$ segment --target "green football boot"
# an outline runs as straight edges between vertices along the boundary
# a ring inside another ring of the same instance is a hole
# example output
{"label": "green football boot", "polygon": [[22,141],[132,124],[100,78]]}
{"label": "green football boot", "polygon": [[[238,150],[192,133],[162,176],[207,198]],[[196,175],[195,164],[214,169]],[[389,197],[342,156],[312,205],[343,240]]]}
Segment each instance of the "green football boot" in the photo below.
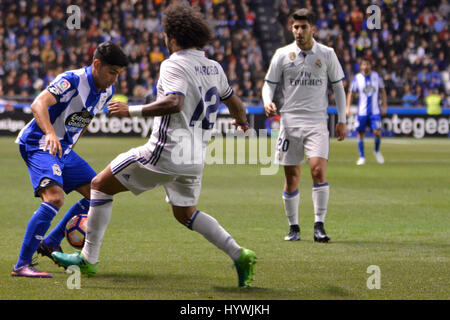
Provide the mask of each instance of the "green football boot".
{"label": "green football boot", "polygon": [[56,252],[56,251],[52,253],[53,258],[60,264],[66,268],[72,265],[75,265],[79,267],[82,274],[84,274],[90,277],[95,275],[98,271],[98,263],[92,264],[88,262],[86,258],[82,255],[80,250],[77,250],[74,254],[69,254],[60,252]]}
{"label": "green football boot", "polygon": [[254,272],[254,266],[257,258],[255,253],[251,250],[244,248],[242,248],[240,257],[234,264],[236,268],[238,276],[238,287],[249,287],[253,280]]}

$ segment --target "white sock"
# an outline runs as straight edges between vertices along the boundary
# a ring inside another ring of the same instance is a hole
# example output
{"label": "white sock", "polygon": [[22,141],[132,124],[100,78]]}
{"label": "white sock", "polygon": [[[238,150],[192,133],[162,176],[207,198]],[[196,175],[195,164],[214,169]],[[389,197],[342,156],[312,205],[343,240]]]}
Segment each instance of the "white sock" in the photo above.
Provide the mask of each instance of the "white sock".
{"label": "white sock", "polygon": [[91,191],[90,208],[88,214],[87,229],[85,242],[82,253],[89,263],[97,263],[100,251],[100,248],[103,238],[111,217],[113,196],[104,193],[93,189]]}
{"label": "white sock", "polygon": [[314,208],[315,218],[315,222],[320,222],[324,223],[327,210],[329,195],[329,186],[327,182],[320,184],[314,184],[314,187],[312,189],[312,197]]}
{"label": "white sock", "polygon": [[300,198],[299,190],[298,189],[291,193],[288,193],[284,191],[282,196],[284,204],[285,212],[285,213],[290,225],[298,225],[298,214],[299,208],[298,210]]}
{"label": "white sock", "polygon": [[220,225],[216,219],[205,213],[197,210],[192,216],[189,220],[186,226],[191,229],[201,234],[210,242],[230,256],[230,258],[234,261],[238,260],[241,255],[241,248],[226,230]]}

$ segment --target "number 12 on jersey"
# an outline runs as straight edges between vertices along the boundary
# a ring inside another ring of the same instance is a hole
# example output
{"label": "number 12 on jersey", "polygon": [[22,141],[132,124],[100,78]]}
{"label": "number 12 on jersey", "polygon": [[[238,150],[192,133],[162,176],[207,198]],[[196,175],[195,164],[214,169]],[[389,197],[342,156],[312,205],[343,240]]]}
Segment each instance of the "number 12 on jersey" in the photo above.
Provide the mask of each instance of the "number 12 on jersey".
{"label": "number 12 on jersey", "polygon": [[[189,125],[193,127],[197,121],[200,121],[200,117],[204,114],[202,121],[202,129],[209,130],[213,128],[215,122],[211,122],[210,119],[217,112],[220,105],[220,97],[216,87],[212,87],[206,91],[204,98],[203,99],[202,89],[201,85],[199,88],[200,94],[202,97],[195,109],[191,118]],[[208,104],[205,109],[205,103],[211,103],[214,97],[215,97],[213,104]]]}

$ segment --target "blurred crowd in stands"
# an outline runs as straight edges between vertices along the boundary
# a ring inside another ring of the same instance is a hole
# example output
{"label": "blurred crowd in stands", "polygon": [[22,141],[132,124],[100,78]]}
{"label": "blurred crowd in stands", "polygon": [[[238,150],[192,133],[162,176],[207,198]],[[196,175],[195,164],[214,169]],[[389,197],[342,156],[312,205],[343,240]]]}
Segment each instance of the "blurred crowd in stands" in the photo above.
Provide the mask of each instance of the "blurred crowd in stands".
{"label": "blurred crowd in stands", "polygon": [[[127,70],[121,76],[116,86],[116,93],[128,97],[139,97],[151,100],[155,96],[160,63],[169,55],[164,45],[161,25],[162,11],[171,1],[153,0],[119,0],[101,1],[89,0],[85,1],[27,0],[1,0],[0,5],[0,96],[18,96],[25,97],[37,95],[59,73],[86,65],[90,65],[93,53],[97,44],[104,41],[113,40],[121,45],[129,56],[131,62]],[[261,89],[265,72],[260,48],[252,32],[255,16],[249,9],[249,1],[213,0],[211,1],[191,1],[192,5],[202,11],[215,31],[215,38],[205,49],[207,56],[217,60],[222,64],[234,89],[243,99],[255,104],[259,103]],[[70,15],[66,13],[67,6],[77,4],[81,10],[81,28],[72,30],[67,29],[66,21]]]}
{"label": "blurred crowd in stands", "polygon": [[[0,0],[0,98],[11,97],[34,97],[58,74],[64,71],[90,65],[96,45],[109,39],[120,44],[129,56],[131,62],[126,72],[122,72],[115,91],[125,99],[135,97],[149,101],[154,99],[160,63],[169,55],[164,45],[161,24],[162,12],[170,0],[111,0],[107,1],[85,0]],[[359,69],[359,59],[364,56],[374,61],[375,68],[383,77],[387,88],[389,105],[424,106],[426,97],[436,92],[441,96],[444,107],[448,105],[450,86],[448,63],[449,36],[448,23],[450,7],[445,0],[440,1],[402,0],[394,1],[319,0],[313,1],[278,0],[273,2],[278,11],[279,22],[286,28],[283,44],[293,41],[288,25],[288,14],[298,7],[308,7],[317,13],[317,32],[315,37],[318,41],[334,48],[345,71],[346,77],[345,88]],[[268,61],[263,61],[260,45],[254,31],[256,19],[255,0],[189,0],[191,4],[203,12],[215,32],[215,38],[205,49],[206,55],[220,62],[227,74],[231,85],[247,104],[260,104],[260,96]],[[381,7],[381,30],[368,30],[366,21],[369,16],[365,10],[373,1]],[[81,29],[69,30],[66,24],[68,18],[67,7],[74,4],[81,8]]]}
{"label": "blurred crowd in stands", "polygon": [[[448,26],[450,7],[447,0],[393,0],[377,1],[363,0],[359,1],[331,0],[298,1],[294,0],[281,0],[279,17],[280,21],[285,27],[285,33],[286,41],[294,41],[288,27],[288,16],[291,10],[297,7],[306,7],[314,11],[317,17],[317,41],[334,48],[345,72],[346,78],[345,85],[346,91],[353,77],[359,70],[360,57],[369,58],[373,63],[374,69],[383,77],[387,91],[389,105],[400,105],[407,107],[426,106],[428,96],[440,95],[444,107],[448,107],[450,91],[449,62],[450,36]],[[365,12],[371,4],[379,5],[380,29],[369,29],[372,24],[366,22],[376,11]]]}

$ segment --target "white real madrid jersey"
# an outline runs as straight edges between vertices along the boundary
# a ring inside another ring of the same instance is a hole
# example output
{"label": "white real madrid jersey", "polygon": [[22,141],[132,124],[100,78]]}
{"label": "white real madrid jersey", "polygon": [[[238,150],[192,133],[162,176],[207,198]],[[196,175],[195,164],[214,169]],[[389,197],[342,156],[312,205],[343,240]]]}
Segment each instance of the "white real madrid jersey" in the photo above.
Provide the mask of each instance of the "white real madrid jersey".
{"label": "white real madrid jersey", "polygon": [[286,127],[297,127],[302,124],[322,122],[327,119],[328,95],[327,90],[328,84],[328,80],[332,83],[340,81],[345,77],[341,66],[333,49],[324,45],[318,43],[314,40],[313,47],[308,51],[304,51],[299,48],[295,41],[287,46],[278,49],[273,56],[266,76],[265,81],[281,86],[284,99],[284,103],[280,110],[282,124]]}
{"label": "white real madrid jersey", "polygon": [[353,79],[350,89],[353,92],[358,92],[359,96],[358,107],[358,115],[363,116],[372,115],[376,115],[380,114],[379,97],[379,92],[381,88],[384,88],[384,83],[382,79],[377,72],[372,71],[369,75],[365,75],[359,72]]}
{"label": "white real madrid jersey", "polygon": [[200,175],[203,169],[205,153],[217,115],[218,109],[222,101],[232,96],[233,91],[222,68],[218,62],[206,58],[203,51],[191,49],[176,51],[161,64],[160,75],[157,86],[157,100],[172,93],[184,95],[184,103],[179,113],[156,117],[150,139],[146,145],[150,152],[150,156],[141,162],[156,171],[164,173],[184,175]]}

